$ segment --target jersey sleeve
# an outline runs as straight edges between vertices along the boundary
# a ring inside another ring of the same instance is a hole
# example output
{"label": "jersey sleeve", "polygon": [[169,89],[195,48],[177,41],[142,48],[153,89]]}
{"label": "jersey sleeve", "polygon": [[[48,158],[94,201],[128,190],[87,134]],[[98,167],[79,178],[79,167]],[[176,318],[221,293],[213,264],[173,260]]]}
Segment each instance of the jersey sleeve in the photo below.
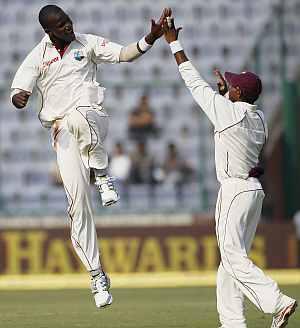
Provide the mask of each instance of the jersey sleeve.
{"label": "jersey sleeve", "polygon": [[221,131],[239,122],[244,118],[245,114],[245,109],[240,106],[236,103],[231,102],[230,100],[219,94],[211,88],[211,87],[207,82],[203,80],[199,73],[194,67],[191,62],[187,61],[179,65],[179,71],[187,87],[195,100],[205,113],[214,126],[216,131]]}
{"label": "jersey sleeve", "polygon": [[35,85],[37,79],[39,75],[39,63],[40,59],[39,54],[39,48],[38,46],[32,50],[27,56],[23,62],[18,69],[13,80],[11,87],[13,89],[19,89],[30,92],[31,93]]}
{"label": "jersey sleeve", "polygon": [[123,47],[122,45],[112,42],[102,37],[92,35],[94,36],[90,36],[91,43],[92,49],[92,57],[93,61],[97,64],[104,63],[119,63],[120,61],[120,56],[121,50]]}

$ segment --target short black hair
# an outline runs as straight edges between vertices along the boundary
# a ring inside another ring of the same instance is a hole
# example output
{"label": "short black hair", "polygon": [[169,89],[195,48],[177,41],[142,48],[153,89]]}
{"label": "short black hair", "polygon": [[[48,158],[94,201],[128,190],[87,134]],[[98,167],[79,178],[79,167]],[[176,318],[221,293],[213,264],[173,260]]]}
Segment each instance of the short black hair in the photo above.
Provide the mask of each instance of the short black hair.
{"label": "short black hair", "polygon": [[46,5],[40,10],[39,15],[39,21],[41,25],[44,29],[48,27],[47,25],[48,21],[48,17],[51,15],[55,15],[64,11],[59,7],[55,5]]}

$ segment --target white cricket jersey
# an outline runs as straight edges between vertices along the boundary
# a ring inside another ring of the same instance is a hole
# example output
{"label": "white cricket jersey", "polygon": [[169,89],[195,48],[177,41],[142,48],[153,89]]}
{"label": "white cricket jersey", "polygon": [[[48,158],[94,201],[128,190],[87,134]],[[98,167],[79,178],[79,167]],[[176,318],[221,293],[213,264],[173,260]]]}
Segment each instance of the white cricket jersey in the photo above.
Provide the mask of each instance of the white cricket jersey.
{"label": "white cricket jersey", "polygon": [[251,169],[258,165],[259,161],[259,157],[267,137],[267,126],[262,112],[258,110],[256,105],[252,105],[245,102],[232,102],[212,89],[208,83],[203,80],[199,73],[189,61],[179,64],[179,71],[186,85],[192,94],[193,97],[206,114],[214,126],[215,130],[215,158],[217,178],[221,182],[231,177],[247,179]]}
{"label": "white cricket jersey", "polygon": [[13,89],[19,89],[31,92],[36,85],[41,98],[39,113],[39,117],[43,125],[47,127],[51,126],[52,122],[65,116],[65,115],[79,106],[101,105],[104,98],[104,88],[101,88],[96,81],[96,76],[97,64],[106,63],[118,63],[122,46],[107,40],[102,37],[88,34],[81,34],[75,33],[76,39],[70,43],[62,57],[62,58],[47,34],[41,41],[28,55],[17,71],[11,87]]}

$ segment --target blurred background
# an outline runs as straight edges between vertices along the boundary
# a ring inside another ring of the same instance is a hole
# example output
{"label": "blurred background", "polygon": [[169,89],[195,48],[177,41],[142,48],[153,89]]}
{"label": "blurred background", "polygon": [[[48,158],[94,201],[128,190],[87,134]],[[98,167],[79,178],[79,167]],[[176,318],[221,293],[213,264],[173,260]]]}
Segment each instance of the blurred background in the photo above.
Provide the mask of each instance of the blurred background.
{"label": "blurred background", "polygon": [[[98,72],[98,81],[106,88],[105,107],[110,116],[110,129],[106,144],[110,155],[110,174],[116,178],[120,189],[121,199],[118,205],[103,209],[100,205],[99,196],[94,189],[94,208],[99,233],[103,238],[102,246],[104,262],[111,272],[121,272],[216,269],[218,263],[218,255],[214,235],[214,208],[219,187],[215,175],[213,132],[212,126],[185,87],[179,76],[177,66],[166,42],[161,38],[150,51],[135,62],[100,66]],[[265,148],[262,160],[266,172],[262,179],[266,194],[262,220],[254,246],[253,257],[263,268],[295,268],[299,267],[300,213],[299,189],[300,175],[300,132],[299,128],[300,92],[300,0],[191,0],[155,1],[141,0],[87,1],[65,0],[54,2],[65,10],[73,20],[75,32],[96,34],[124,45],[137,41],[150,31],[150,19],[159,17],[164,6],[172,7],[177,26],[183,26],[181,41],[188,56],[206,80],[216,87],[213,70],[240,72],[247,70],[255,71],[263,80],[263,93],[258,104],[265,114],[269,127],[269,141]],[[48,1],[26,0],[1,0],[0,25],[0,152],[1,156],[0,169],[0,273],[77,272],[81,269],[68,241],[69,236],[66,197],[57,171],[55,154],[51,146],[49,131],[41,126],[36,114],[35,97],[31,99],[26,110],[15,110],[10,102],[10,86],[15,72],[27,54],[44,36],[38,21],[38,12]],[[125,266],[119,258],[127,258],[134,247],[138,250],[133,266]],[[156,262],[159,254],[163,262]],[[140,241],[134,245],[134,238]]]}

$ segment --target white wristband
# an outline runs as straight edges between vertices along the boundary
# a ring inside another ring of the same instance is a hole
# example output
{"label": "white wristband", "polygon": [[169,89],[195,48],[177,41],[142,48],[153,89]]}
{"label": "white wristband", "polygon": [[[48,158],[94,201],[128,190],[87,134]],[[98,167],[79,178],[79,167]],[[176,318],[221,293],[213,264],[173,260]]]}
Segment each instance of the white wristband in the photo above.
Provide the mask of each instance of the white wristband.
{"label": "white wristband", "polygon": [[139,52],[144,53],[148,51],[152,46],[153,45],[148,44],[145,39],[145,37],[142,38],[142,39],[138,41],[137,46],[137,47],[139,51]]}
{"label": "white wristband", "polygon": [[183,48],[180,43],[179,40],[174,40],[176,41],[171,42],[169,45],[173,54],[177,53],[178,52],[183,50]]}

